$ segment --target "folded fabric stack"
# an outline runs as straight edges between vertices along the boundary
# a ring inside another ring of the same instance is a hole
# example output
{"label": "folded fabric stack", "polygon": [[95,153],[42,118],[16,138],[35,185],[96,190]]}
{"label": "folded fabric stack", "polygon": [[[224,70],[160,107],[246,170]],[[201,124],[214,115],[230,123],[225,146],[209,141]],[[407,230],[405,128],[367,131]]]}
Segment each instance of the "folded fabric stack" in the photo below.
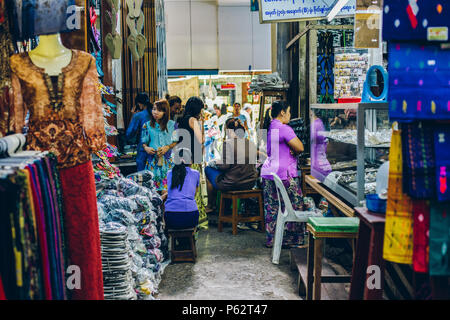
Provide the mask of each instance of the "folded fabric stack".
{"label": "folded fabric stack", "polygon": [[253,78],[248,92],[250,93],[257,92],[264,90],[276,90],[285,89],[289,88],[289,84],[282,80],[280,76],[279,76],[277,72],[270,74],[263,74],[257,75]]}
{"label": "folded fabric stack", "polygon": [[[125,228],[127,235],[127,245],[129,249],[130,266],[134,289],[137,294],[137,299],[150,300],[154,299],[166,262],[164,258],[168,256],[168,240],[164,233],[162,200],[156,190],[147,188],[128,178],[123,177],[101,181],[97,183],[97,203],[101,230],[107,223],[115,223]],[[153,185],[151,172],[143,172],[132,175],[136,180],[140,180],[142,184]],[[123,283],[120,288],[125,288],[129,279],[122,277]],[[113,285],[120,285],[115,277]],[[125,250],[126,246],[122,244],[120,248]],[[119,298],[125,298],[121,294]]]}

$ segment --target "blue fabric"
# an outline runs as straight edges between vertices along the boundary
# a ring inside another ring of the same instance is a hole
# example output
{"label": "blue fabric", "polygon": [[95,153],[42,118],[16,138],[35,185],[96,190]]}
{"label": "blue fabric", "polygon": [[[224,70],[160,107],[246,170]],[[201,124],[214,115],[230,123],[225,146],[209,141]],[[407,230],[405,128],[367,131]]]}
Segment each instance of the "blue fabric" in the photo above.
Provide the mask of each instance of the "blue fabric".
{"label": "blue fabric", "polygon": [[184,229],[196,227],[198,225],[199,217],[199,210],[191,212],[172,212],[166,211],[164,215],[165,222],[167,229]]}
{"label": "blue fabric", "polygon": [[218,190],[218,188],[216,182],[216,178],[222,173],[220,170],[207,166],[205,169],[205,174],[208,179],[212,185],[214,189]]}
{"label": "blue fabric", "polygon": [[438,201],[450,201],[450,124],[443,124],[441,125],[435,125],[434,132],[436,171],[437,193],[437,197]]}
{"label": "blue fabric", "polygon": [[448,93],[450,92],[450,67],[447,50],[442,50],[439,45],[423,45],[412,43],[390,43],[388,49],[390,66],[389,71],[389,113],[390,121],[435,120],[450,120],[450,98]]}
{"label": "blue fabric", "polygon": [[16,40],[26,40],[41,35],[53,34],[57,33],[75,31],[76,29],[76,22],[74,10],[68,10],[74,8],[75,2],[74,0],[14,0],[13,7],[13,19],[12,23],[13,27],[13,34]]}
{"label": "blue fabric", "polygon": [[169,171],[167,177],[168,191],[168,195],[167,199],[165,203],[165,210],[175,212],[190,212],[198,210],[197,204],[195,200],[196,189],[199,185],[200,179],[200,175],[198,171],[190,168],[186,166],[186,174],[184,183],[180,191],[178,186],[178,188],[172,188],[172,170]]}
{"label": "blue fabric", "polygon": [[[445,27],[450,28],[450,21],[449,17],[450,11],[450,5],[449,1],[435,0],[417,1],[417,11],[410,6],[408,0],[384,0],[383,21],[382,32],[384,41],[400,40],[415,41],[427,41],[428,29],[435,27]],[[438,11],[439,4],[442,11]],[[411,15],[407,15],[409,10]]]}

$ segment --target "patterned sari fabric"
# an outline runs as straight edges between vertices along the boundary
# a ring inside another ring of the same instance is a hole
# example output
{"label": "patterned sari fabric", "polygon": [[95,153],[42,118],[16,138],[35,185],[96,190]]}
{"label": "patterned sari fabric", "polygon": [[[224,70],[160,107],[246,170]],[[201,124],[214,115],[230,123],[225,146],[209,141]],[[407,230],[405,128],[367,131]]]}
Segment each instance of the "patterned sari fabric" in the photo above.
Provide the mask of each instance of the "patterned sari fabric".
{"label": "patterned sari fabric", "polygon": [[430,209],[428,201],[422,200],[414,200],[413,203],[414,229],[413,227],[413,268],[415,272],[428,273],[429,257],[429,236],[430,214]]}
{"label": "patterned sari fabric", "polygon": [[[203,200],[204,200],[202,193],[199,186],[196,193],[195,197],[195,201],[196,201],[199,213],[199,218],[198,227],[201,228],[207,229],[208,227],[208,221],[206,211],[206,207]],[[204,174],[202,169],[201,164],[193,164],[192,163],[191,168],[196,170],[200,172],[200,175]],[[200,180],[202,179],[201,177]]]}
{"label": "patterned sari fabric", "polygon": [[448,202],[446,203],[431,202],[430,209],[430,243],[429,256],[430,264],[430,276],[450,276],[450,232],[449,234],[450,226],[450,207]]}
{"label": "patterned sari fabric", "polygon": [[393,130],[389,155],[389,169],[388,192],[388,196],[386,212],[385,233],[383,249],[383,259],[396,263],[412,264],[413,248],[413,226],[412,203],[412,199],[403,192],[403,170],[401,130]]}
{"label": "patterned sari fabric", "polygon": [[437,194],[438,201],[450,201],[450,124],[444,124],[435,127],[434,132],[435,151],[436,165],[436,172]]}
{"label": "patterned sari fabric", "polygon": [[405,193],[414,198],[423,199],[434,197],[435,193],[435,165],[433,135],[433,129],[431,125],[419,122],[402,124],[402,139],[404,174],[404,179],[403,184]]}
{"label": "patterned sari fabric", "polygon": [[[263,179],[263,189],[264,205],[266,234],[266,247],[272,247],[276,228],[279,206],[278,196],[276,186],[273,180]],[[304,244],[305,223],[290,222],[286,224],[284,231],[283,242],[283,246],[296,246]],[[286,189],[294,210],[303,210],[303,199],[300,179],[298,178],[291,178],[288,180],[283,180],[283,183]],[[282,202],[282,210],[284,209],[284,205]]]}

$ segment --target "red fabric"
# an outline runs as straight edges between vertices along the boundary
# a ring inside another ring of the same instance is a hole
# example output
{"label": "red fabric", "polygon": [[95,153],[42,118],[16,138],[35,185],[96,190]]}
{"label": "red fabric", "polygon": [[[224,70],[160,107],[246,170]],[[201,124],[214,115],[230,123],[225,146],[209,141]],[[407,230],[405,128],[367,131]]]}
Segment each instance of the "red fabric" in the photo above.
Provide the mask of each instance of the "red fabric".
{"label": "red fabric", "polygon": [[[39,241],[41,254],[42,271],[43,277],[44,292],[46,300],[52,300],[52,292],[50,276],[50,266],[48,254],[48,249],[45,222],[44,214],[40,203],[37,199],[42,199],[39,185],[37,185],[31,180],[31,189],[33,197],[33,201],[35,210],[36,224],[37,224]],[[33,174],[29,167],[27,169],[32,177]],[[32,165],[33,169],[37,170],[36,166]]]}
{"label": "red fabric", "polygon": [[413,231],[413,268],[415,272],[426,273],[428,272],[429,260],[429,238],[430,216],[430,208],[428,202],[424,200],[413,200],[413,214],[414,218]]}
{"label": "red fabric", "polygon": [[6,297],[6,295],[5,295],[2,283],[1,275],[0,277],[0,300],[7,300]]}
{"label": "red fabric", "polygon": [[89,162],[69,168],[60,169],[60,174],[64,204],[64,224],[68,258],[69,265],[75,265],[79,267],[81,272],[81,289],[67,289],[72,300],[104,300],[103,281],[101,255],[99,227],[96,196],[95,181],[92,164],[89,160]]}

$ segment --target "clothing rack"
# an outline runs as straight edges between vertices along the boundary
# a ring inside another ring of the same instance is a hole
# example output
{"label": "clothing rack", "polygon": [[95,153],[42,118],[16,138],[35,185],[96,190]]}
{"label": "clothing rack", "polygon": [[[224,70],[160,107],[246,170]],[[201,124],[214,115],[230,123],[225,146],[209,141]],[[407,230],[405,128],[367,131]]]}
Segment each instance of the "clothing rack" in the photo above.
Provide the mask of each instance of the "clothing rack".
{"label": "clothing rack", "polygon": [[52,153],[35,151],[22,151],[25,140],[24,135],[18,134],[0,138],[0,280],[2,284],[0,296],[10,300],[38,300],[42,299],[51,300],[60,300],[67,299],[65,280],[66,261],[64,249],[63,218],[63,210],[58,168],[56,158]]}

